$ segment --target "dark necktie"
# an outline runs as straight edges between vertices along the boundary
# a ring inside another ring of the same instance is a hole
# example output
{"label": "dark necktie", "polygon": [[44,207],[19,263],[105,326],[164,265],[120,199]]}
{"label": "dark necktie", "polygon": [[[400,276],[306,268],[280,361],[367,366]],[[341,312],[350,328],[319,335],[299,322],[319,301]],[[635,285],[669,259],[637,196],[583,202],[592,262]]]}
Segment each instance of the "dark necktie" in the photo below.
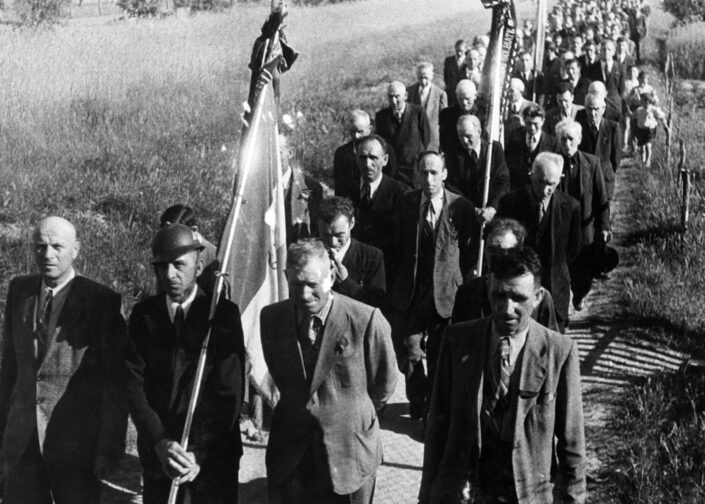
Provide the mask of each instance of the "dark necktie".
{"label": "dark necktie", "polygon": [[322,322],[320,318],[315,316],[305,316],[301,323],[299,331],[299,341],[305,369],[306,378],[309,384],[313,377],[318,356],[320,341],[319,334],[322,327]]}
{"label": "dark necktie", "polygon": [[181,304],[179,304],[176,309],[174,317],[174,328],[176,333],[177,339],[180,338],[181,334],[185,321],[185,316],[183,308]]}
{"label": "dark necktie", "polygon": [[590,130],[591,136],[593,143],[594,144],[597,138],[598,133],[598,129],[596,125],[595,124],[591,124],[590,126]]}
{"label": "dark necktie", "polygon": [[469,151],[469,155],[471,160],[471,164],[475,167],[477,168],[478,166],[478,155],[474,148]]}
{"label": "dark necktie", "polygon": [[363,182],[361,190],[361,203],[363,207],[369,207],[371,200],[371,186],[369,182]]}
{"label": "dark necktie", "polygon": [[48,287],[45,291],[45,298],[41,313],[38,321],[37,340],[37,360],[40,364],[42,362],[47,350],[50,336],[49,331],[49,326],[53,303],[53,290]]}
{"label": "dark necktie", "polygon": [[425,201],[424,210],[424,218],[423,231],[424,237],[433,239],[434,229],[433,222],[433,218],[435,214],[434,208],[430,199]]}
{"label": "dark necktie", "polygon": [[500,339],[497,351],[493,357],[489,370],[487,378],[488,384],[483,401],[483,407],[492,428],[497,435],[501,430],[502,416],[508,405],[508,398],[511,370],[509,358],[510,352],[509,337],[504,337]]}

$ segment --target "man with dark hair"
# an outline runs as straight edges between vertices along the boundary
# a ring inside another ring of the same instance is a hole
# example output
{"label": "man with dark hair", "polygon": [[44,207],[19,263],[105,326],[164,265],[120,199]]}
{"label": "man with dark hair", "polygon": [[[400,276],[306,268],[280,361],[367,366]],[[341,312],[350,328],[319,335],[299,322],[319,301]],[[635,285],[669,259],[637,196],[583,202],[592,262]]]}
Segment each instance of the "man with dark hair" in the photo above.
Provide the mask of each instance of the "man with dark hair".
{"label": "man with dark hair", "polygon": [[524,98],[531,102],[535,102],[542,106],[544,102],[545,86],[543,73],[539,70],[535,70],[533,56],[530,51],[525,51],[519,54],[518,62],[518,66],[511,77],[520,79],[524,85]]}
{"label": "man with dark hair", "polygon": [[336,189],[336,196],[348,197],[357,207],[356,224],[351,233],[353,237],[361,242],[380,249],[384,255],[385,274],[388,293],[394,277],[397,256],[395,239],[393,234],[394,220],[397,204],[403,193],[402,185],[382,172],[389,160],[384,139],[374,134],[360,140],[358,150],[358,162],[360,178]]}
{"label": "man with dark hair", "polygon": [[[152,262],[161,292],[137,304],[132,311],[129,322],[129,342],[126,363],[128,378],[127,390],[130,412],[138,432],[137,446],[143,471],[144,504],[163,504],[167,502],[173,479],[186,488],[193,504],[223,504],[237,502],[237,476],[242,447],[237,421],[242,403],[244,388],[244,342],[238,307],[224,298],[219,301],[213,320],[209,320],[211,300],[195,283],[202,266],[199,254],[203,247],[188,227],[181,224],[168,224],[157,232],[152,243]],[[196,375],[201,345],[209,333],[208,356],[188,446],[181,446],[180,442]]]}
{"label": "man with dark hair", "polygon": [[584,53],[579,59],[580,64],[582,72],[586,74],[589,68],[593,65],[599,61],[599,57],[598,52],[597,45],[593,39],[586,38],[586,42],[583,47]]}
{"label": "man with dark hair", "polygon": [[575,259],[580,250],[581,230],[580,206],[576,199],[565,193],[557,191],[563,172],[563,159],[559,154],[544,152],[538,155],[533,163],[529,185],[506,195],[500,201],[497,215],[514,219],[522,223],[527,231],[527,244],[535,250],[540,257],[543,273],[540,284],[551,293],[554,300],[559,331],[564,332],[567,326],[570,300],[570,283],[569,266]]}
{"label": "man with dark hair", "polygon": [[490,294],[493,316],[449,326],[442,342],[426,432],[423,471],[419,500],[420,504],[439,504],[459,501],[469,485],[470,502],[553,502],[553,492],[563,502],[585,503],[586,494],[586,476],[585,444],[578,351],[577,344],[568,337],[547,329],[530,318],[540,298],[541,265],[537,256],[529,247],[511,250],[494,258],[490,275]]}
{"label": "man with dark hair", "polygon": [[[410,416],[414,419],[423,419],[427,410],[426,402],[430,392],[441,333],[449,321],[456,289],[472,272],[471,244],[478,227],[473,216],[473,204],[465,198],[452,193],[444,188],[447,172],[441,155],[429,152],[422,155],[419,161],[422,189],[405,194],[399,204],[397,232],[399,255],[396,259],[399,263],[391,299],[395,309],[395,342],[399,351],[400,365],[406,376],[407,396],[410,402]],[[428,380],[422,363],[424,341],[428,366]]]}
{"label": "man with dark hair", "polygon": [[569,59],[565,64],[568,77],[568,81],[573,87],[574,102],[583,106],[585,99],[585,97],[588,93],[591,80],[582,74],[581,66],[577,59]]}
{"label": "man with dark hair", "polygon": [[62,217],[52,216],[38,222],[32,237],[32,247],[38,274],[15,277],[10,281],[5,310],[0,369],[0,477],[4,487],[1,501],[8,504],[96,504],[100,503],[101,481],[115,469],[124,451],[127,422],[127,410],[125,402],[125,377],[122,366],[126,338],[120,295],[108,288],[77,273],[73,265],[79,253],[80,245],[74,226]]}
{"label": "man with dark hair", "polygon": [[351,237],[351,232],[355,226],[355,209],[349,198],[335,197],[323,201],[320,207],[318,216],[319,220],[318,225],[321,240],[328,249],[335,274],[334,291],[375,307],[381,307],[384,301],[386,287],[383,254],[379,249],[361,242]]}
{"label": "man with dark hair", "polygon": [[448,105],[452,106],[457,103],[457,99],[455,95],[455,90],[459,81],[464,78],[463,67],[465,60],[467,48],[467,43],[462,39],[458,39],[454,46],[454,54],[445,58],[443,67],[445,89],[448,96]]}
{"label": "man with dark hair", "polygon": [[510,190],[516,190],[525,187],[530,183],[529,176],[534,160],[540,152],[554,152],[558,150],[558,143],[554,137],[543,131],[545,116],[543,109],[536,104],[525,109],[523,113],[523,119],[524,125],[516,129],[507,140],[505,149],[510,179]]}
{"label": "man with dark hair", "polygon": [[382,446],[377,413],[393,394],[398,374],[389,326],[379,310],[332,291],[335,276],[327,250],[321,241],[311,240],[290,245],[287,259],[287,276],[290,298],[261,309],[262,346],[267,365],[281,396],[273,412],[266,458],[269,504],[349,503],[372,504],[377,468],[382,460]]}
{"label": "man with dark hair", "polygon": [[[496,217],[484,227],[485,243],[484,255],[487,273],[474,278],[460,286],[456,294],[451,321],[454,324],[461,322],[483,318],[492,315],[491,305],[489,295],[489,272],[494,257],[510,249],[524,246],[526,235],[526,230],[520,223],[513,219]],[[532,318],[547,328],[558,331],[558,327],[553,300],[550,292],[541,287],[541,299],[532,313]]]}
{"label": "man with dark hair", "polygon": [[567,119],[575,119],[577,113],[584,108],[582,104],[575,103],[573,85],[568,81],[562,81],[556,86],[555,95],[557,105],[546,112],[546,119],[544,123],[544,129],[549,135],[556,136],[555,132],[555,128],[558,123]]}

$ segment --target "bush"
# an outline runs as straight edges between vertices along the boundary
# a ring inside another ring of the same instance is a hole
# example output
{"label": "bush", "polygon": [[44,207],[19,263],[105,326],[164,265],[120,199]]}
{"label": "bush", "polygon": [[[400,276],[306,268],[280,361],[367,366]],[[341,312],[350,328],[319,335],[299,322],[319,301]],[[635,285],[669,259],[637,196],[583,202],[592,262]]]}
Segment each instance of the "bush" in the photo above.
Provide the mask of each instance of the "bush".
{"label": "bush", "polygon": [[24,25],[34,26],[50,24],[56,23],[63,13],[64,7],[68,5],[69,0],[17,0],[15,4],[15,10],[19,17],[20,22]]}
{"label": "bush", "polygon": [[665,10],[673,15],[676,19],[676,24],[686,24],[701,21],[705,21],[705,0],[664,0],[663,5]]}
{"label": "bush", "polygon": [[[676,28],[670,31],[667,41],[667,51],[673,54],[675,68],[678,76],[683,78],[700,79],[705,79],[705,21],[703,21]],[[703,0],[703,9],[705,9],[705,0]]]}
{"label": "bush", "polygon": [[139,17],[154,16],[158,14],[159,9],[161,2],[160,0],[118,0],[117,5],[118,7],[122,8],[129,17]]}

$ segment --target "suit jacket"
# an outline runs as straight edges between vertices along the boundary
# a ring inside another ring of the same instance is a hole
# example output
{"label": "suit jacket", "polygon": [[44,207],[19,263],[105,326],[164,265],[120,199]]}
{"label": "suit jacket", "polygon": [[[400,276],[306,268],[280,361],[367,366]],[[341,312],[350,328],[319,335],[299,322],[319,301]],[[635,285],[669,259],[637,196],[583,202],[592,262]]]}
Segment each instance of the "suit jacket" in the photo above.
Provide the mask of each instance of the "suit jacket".
{"label": "suit jacket", "polygon": [[[520,70],[515,70],[510,77],[519,79],[524,83],[525,89],[523,96],[525,100],[534,101],[543,106],[545,94],[545,86],[543,73],[539,71],[535,72],[531,72],[528,78]],[[534,83],[536,83],[535,95],[534,94]]]}
{"label": "suit jacket", "polygon": [[455,89],[459,81],[465,78],[464,71],[464,65],[462,64],[458,67],[455,55],[445,57],[443,70],[445,90],[447,94],[449,106],[455,105],[457,101],[455,94]]}
{"label": "suit jacket", "polygon": [[[338,188],[348,184],[352,181],[359,181],[360,175],[357,159],[356,148],[352,140],[337,148],[334,153],[333,170],[334,184],[337,196]],[[396,157],[393,149],[387,147],[387,153],[389,157],[387,164],[383,169],[383,173],[393,177],[396,172]]]}
{"label": "suit jacket", "polygon": [[[513,372],[519,374],[512,466],[519,504],[541,504],[553,501],[551,479],[554,454],[557,459],[560,476],[556,490],[563,502],[584,503],[586,498],[585,444],[578,350],[577,345],[568,337],[550,330],[530,319],[526,343]],[[422,504],[453,502],[452,497],[461,491],[466,481],[477,484],[478,464],[483,447],[481,408],[491,321],[490,317],[449,326],[442,341],[426,431],[423,471],[419,500]]]}
{"label": "suit jacket", "polygon": [[536,103],[525,99],[523,99],[520,103],[516,105],[512,103],[508,103],[508,113],[507,118],[504,122],[504,133],[505,145],[513,132],[520,128],[524,127],[523,113],[530,107],[538,105]]}
{"label": "suit jacket", "polygon": [[[454,157],[463,149],[462,145],[458,137],[457,130],[457,122],[460,117],[465,114],[458,105],[454,105],[440,111],[439,118],[439,139],[441,151],[445,153],[446,159]],[[470,114],[478,116],[479,110],[477,106],[473,106]]]}
{"label": "suit jacket", "polygon": [[[185,420],[201,347],[209,326],[210,299],[200,288],[187,314],[179,338],[169,316],[164,292],[146,299],[135,306],[129,320],[129,342],[126,362],[128,373],[128,397],[131,415],[137,428],[140,460],[146,474],[153,478],[165,478],[154,449],[155,444],[164,439],[180,440]],[[194,452],[201,467],[201,476],[212,473],[232,479],[242,451],[238,421],[244,390],[244,342],[238,306],[222,298],[217,308],[208,347],[208,355],[188,449]]]}
{"label": "suit jacket", "polygon": [[544,219],[549,218],[548,229],[540,230],[537,213],[531,186],[506,194],[500,201],[497,216],[515,219],[527,229],[525,244],[531,246],[539,255],[543,269],[542,284],[552,295],[558,316],[559,325],[561,330],[567,325],[570,294],[570,278],[568,266],[579,254],[581,242],[581,227],[580,206],[577,200],[565,193],[557,191],[553,195]]}
{"label": "suit jacket", "polygon": [[266,455],[267,479],[273,486],[281,485],[299,465],[304,454],[309,450],[328,463],[333,489],[337,494],[349,494],[360,488],[367,476],[375,473],[382,457],[382,447],[379,424],[376,413],[394,393],[398,372],[389,325],[379,310],[338,294],[334,298],[324,329],[314,373],[310,381],[306,379],[298,341],[296,311],[293,301],[287,300],[263,308],[260,317],[263,353],[270,373],[281,394],[272,416],[270,434]]}
{"label": "suit jacket", "polygon": [[356,224],[351,233],[354,238],[361,242],[382,250],[387,284],[388,292],[396,271],[396,261],[397,255],[396,242],[394,234],[395,218],[398,202],[404,192],[401,185],[395,180],[383,174],[382,179],[369,207],[361,204],[360,185],[360,180],[353,181],[335,191],[337,195],[346,197],[352,200],[357,210]]}
{"label": "suit jacket", "polygon": [[[560,108],[557,105],[546,112],[546,118],[544,124],[544,131],[551,135],[556,136],[556,125],[563,120]],[[571,119],[576,119],[576,115],[585,108],[581,105],[578,105],[574,104],[571,111]]]}
{"label": "suit jacket", "polygon": [[574,87],[574,103],[583,107],[585,102],[585,98],[588,93],[589,87],[592,81],[588,78],[582,75]]}
{"label": "suit jacket", "polygon": [[[467,151],[463,149],[453,157],[446,157],[446,163],[448,171],[446,186],[450,190],[466,197],[477,207],[481,207],[483,202],[483,192],[486,161],[490,143],[482,141],[477,164],[473,163]],[[500,198],[510,190],[510,177],[502,146],[499,142],[492,142],[492,155],[490,171],[490,188],[487,206],[496,208]]]}
{"label": "suit jacket", "polygon": [[[477,226],[472,203],[463,197],[444,190],[444,204],[436,227],[433,279],[433,297],[437,313],[443,318],[451,317],[454,299],[457,289],[469,275],[472,270],[472,242],[476,232]],[[420,207],[422,191],[418,190],[405,194],[400,202],[397,223],[398,249],[400,254],[397,258],[399,267],[395,280],[392,298],[395,307],[402,313],[409,308],[416,286],[417,278]]]}
{"label": "suit jacket", "polygon": [[608,76],[603,75],[602,66],[602,61],[599,59],[589,67],[587,71],[586,76],[593,81],[599,81],[604,83],[607,90],[608,95],[620,97],[624,95],[624,84],[626,71],[619,62],[613,61],[612,69]]}
{"label": "suit jacket", "polygon": [[[483,276],[474,278],[459,287],[456,295],[451,318],[451,323],[456,324],[462,322],[484,318],[492,315],[492,311],[489,298],[488,287],[488,277]],[[532,313],[532,318],[545,327],[555,331],[559,331],[555,310],[554,302],[550,292],[542,287],[542,299]]]}
{"label": "suit jacket", "polygon": [[401,181],[412,187],[417,183],[417,156],[427,148],[431,138],[431,129],[425,112],[420,106],[407,102],[400,123],[396,122],[391,108],[387,107],[377,112],[375,116],[375,132],[387,141],[394,150],[396,155],[397,169],[396,177]]}
{"label": "suit jacket", "polygon": [[439,112],[448,107],[448,100],[446,92],[441,89],[433,83],[430,84],[430,90],[424,103],[421,103],[421,94],[419,88],[419,84],[415,83],[407,88],[408,98],[409,102],[420,106],[425,110],[430,128],[430,139],[426,149],[438,151],[440,147],[439,134]]}
{"label": "suit jacket", "polygon": [[287,244],[293,243],[300,239],[317,236],[317,227],[316,217],[318,208],[323,198],[323,190],[321,184],[312,177],[304,173],[302,169],[292,165],[292,174],[289,186],[285,192],[285,206],[287,233]]}
{"label": "suit jacket", "polygon": [[530,183],[529,173],[531,172],[532,165],[537,155],[542,152],[557,152],[559,148],[557,139],[553,136],[544,132],[540,133],[539,140],[535,149],[532,152],[526,142],[526,130],[523,126],[513,132],[506,144],[506,159],[510,180],[510,190],[515,190],[524,187]]}
{"label": "suit jacket", "polygon": [[[581,244],[583,248],[593,243],[595,231],[606,231],[611,230],[609,201],[599,160],[596,156],[579,151],[576,154],[580,178],[579,192],[571,193],[568,189],[565,176],[558,188],[579,201],[580,205],[582,233]],[[564,175],[566,172],[566,166],[564,166]]]}
{"label": "suit jacket", "polygon": [[371,306],[379,307],[383,305],[386,292],[386,285],[383,253],[378,248],[362,243],[351,237],[350,245],[342,261],[343,266],[348,270],[348,276],[345,280],[335,283],[333,290]]}
{"label": "suit jacket", "polygon": [[49,464],[72,464],[92,471],[96,457],[103,457],[116,462],[124,452],[127,418],[125,398],[125,377],[122,364],[125,348],[125,322],[121,313],[121,298],[117,293],[98,283],[78,275],[64,288],[68,290],[42,362],[38,364],[35,324],[37,305],[41,283],[41,275],[17,276],[10,283],[5,312],[0,387],[0,432],[2,436],[0,456],[6,469],[13,470],[22,456],[33,433],[37,429],[44,459]]}
{"label": "suit jacket", "polygon": [[622,136],[619,124],[606,118],[602,118],[594,144],[591,138],[589,125],[586,114],[580,114],[578,121],[582,128],[582,140],[578,149],[587,153],[595,155],[600,159],[600,164],[602,169],[608,196],[610,200],[614,192],[615,177],[615,173],[621,161],[622,149]]}

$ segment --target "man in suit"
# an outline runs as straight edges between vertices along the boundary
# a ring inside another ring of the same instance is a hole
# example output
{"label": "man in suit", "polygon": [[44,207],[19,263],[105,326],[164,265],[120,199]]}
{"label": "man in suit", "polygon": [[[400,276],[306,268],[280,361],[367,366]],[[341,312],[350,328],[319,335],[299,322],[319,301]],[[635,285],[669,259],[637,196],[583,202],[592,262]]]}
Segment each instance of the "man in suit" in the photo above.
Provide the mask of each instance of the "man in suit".
{"label": "man in suit", "polygon": [[513,72],[511,77],[520,79],[524,86],[524,91],[523,96],[526,100],[538,103],[539,105],[543,105],[544,101],[545,87],[543,73],[539,71],[534,71],[534,65],[532,52],[524,51],[519,55],[518,64],[518,68]]}
{"label": "man in suit", "polygon": [[619,124],[604,117],[606,106],[605,100],[597,95],[589,94],[585,102],[585,113],[578,116],[577,121],[582,126],[582,141],[578,149],[584,152],[595,155],[599,158],[605,181],[608,197],[611,201],[614,191],[616,171],[621,161],[622,149],[622,135]]}
{"label": "man in suit", "polygon": [[382,459],[382,445],[377,414],[394,392],[398,374],[389,325],[379,310],[332,291],[335,275],[326,249],[321,241],[308,241],[290,245],[287,259],[287,275],[290,299],[265,307],[261,312],[262,347],[269,371],[282,395],[272,414],[270,434],[266,455],[269,504],[350,503],[371,504],[373,496],[377,469]]}
{"label": "man in suit", "polygon": [[312,177],[306,174],[297,163],[293,161],[294,151],[287,136],[279,134],[279,146],[282,170],[282,179],[284,186],[286,229],[287,243],[292,243],[300,239],[317,235],[316,224],[316,216],[317,208],[323,198],[323,190],[321,184]]}
{"label": "man in suit", "polygon": [[567,120],[557,124],[557,135],[563,160],[563,177],[558,188],[579,201],[581,216],[581,249],[576,259],[569,266],[574,308],[578,311],[583,310],[583,301],[591,288],[593,277],[592,263],[596,246],[608,243],[612,238],[609,201],[599,158],[578,150],[582,137],[582,127],[575,121]]}
{"label": "man in suit", "polygon": [[[461,71],[461,79],[467,79],[474,83],[479,89],[482,77],[482,67],[484,58],[481,52],[481,47],[475,47],[470,49],[466,52],[465,61],[463,64]],[[482,49],[486,51],[486,47]]]}
{"label": "man in suit", "polygon": [[[200,253],[203,248],[189,228],[181,224],[172,224],[159,229],[152,243],[152,262],[161,292],[135,305],[129,320],[129,342],[126,363],[128,374],[127,390],[130,412],[138,432],[137,446],[142,468],[144,504],[163,504],[167,502],[172,480],[186,487],[179,492],[189,492],[192,503],[237,503],[237,476],[242,447],[237,421],[240,411],[244,388],[244,342],[238,306],[224,299],[220,300],[213,321],[209,320],[211,300],[195,283],[202,266]],[[195,378],[202,343],[210,329],[208,359],[204,373],[188,446],[181,446],[180,442]]]}
{"label": "man in suit", "polygon": [[351,237],[351,232],[355,226],[355,208],[349,198],[335,197],[323,201],[320,208],[318,227],[321,240],[329,251],[335,275],[333,290],[352,298],[375,307],[381,307],[384,302],[386,287],[383,253],[379,249],[361,242]]}
{"label": "man in suit", "polygon": [[124,451],[127,417],[124,393],[125,381],[122,365],[125,346],[125,321],[121,315],[121,296],[106,287],[76,273],[73,264],[79,253],[80,246],[74,226],[63,218],[52,216],[37,223],[33,236],[34,257],[39,274],[16,277],[11,280],[5,310],[0,381],[0,454],[5,503],[13,504],[100,504],[100,481],[115,468]]}
{"label": "man in suit", "polygon": [[524,126],[523,119],[525,110],[531,107],[539,107],[536,103],[528,100],[523,97],[525,89],[523,81],[518,78],[511,78],[509,88],[510,100],[508,104],[508,116],[504,123],[504,133],[505,145],[514,131]]}
{"label": "man in suit", "polygon": [[493,262],[490,280],[490,295],[494,316],[450,326],[443,339],[426,432],[423,470],[419,499],[420,504],[436,504],[461,502],[461,496],[469,485],[470,502],[510,502],[552,503],[554,491],[561,502],[585,503],[586,494],[586,459],[578,348],[570,338],[541,326],[529,317],[540,298],[541,267],[538,257],[528,246],[499,255]]}
{"label": "man in suit", "polygon": [[349,198],[355,205],[357,209],[356,223],[351,233],[356,240],[380,249],[384,256],[385,275],[388,293],[395,274],[397,262],[396,242],[393,233],[397,204],[403,193],[402,185],[382,172],[389,158],[385,148],[385,141],[375,134],[359,140],[358,159],[360,178],[340,188],[336,188],[336,195]]}
{"label": "man in suit", "polygon": [[[489,272],[494,257],[510,249],[524,246],[526,235],[526,230],[520,223],[513,219],[497,217],[484,227],[484,257],[487,268],[487,273],[471,279],[459,287],[456,293],[451,320],[451,324],[487,317],[493,315],[489,294]],[[557,331],[559,330],[553,300],[549,291],[541,286],[541,299],[532,313],[532,318],[545,327]]]}
{"label": "man in suit", "polygon": [[444,63],[444,83],[446,92],[448,96],[448,106],[456,105],[457,101],[455,94],[455,90],[458,82],[464,78],[463,71],[463,65],[466,57],[467,45],[463,39],[458,39],[454,46],[454,54],[445,58]]}
{"label": "man in suit", "polygon": [[566,69],[568,76],[568,80],[573,87],[573,92],[574,102],[583,105],[585,98],[589,91],[589,86],[592,81],[588,78],[582,75],[580,64],[577,59],[571,59],[566,62]]}
{"label": "man in suit", "polygon": [[426,113],[430,129],[430,140],[427,146],[429,150],[439,150],[439,113],[448,106],[447,93],[433,83],[433,65],[428,62],[422,62],[417,67],[417,82],[407,88],[408,98],[409,102],[422,107]]}
{"label": "man in suit", "polygon": [[[481,139],[481,127],[479,119],[471,115],[461,117],[458,121],[456,130],[459,140],[463,146],[463,150],[454,158],[448,157],[448,175],[447,188],[466,197],[475,205],[478,223],[483,224],[490,221],[494,215],[500,198],[509,191],[510,183],[509,173],[501,144],[497,142],[488,143]],[[490,184],[488,201],[483,205],[483,191],[486,168],[486,160],[491,148]]]}
{"label": "man in suit", "polygon": [[397,169],[396,178],[411,188],[415,187],[418,176],[416,162],[416,157],[427,148],[431,138],[431,129],[425,112],[421,106],[407,102],[407,93],[405,85],[397,80],[389,84],[387,91],[389,106],[377,112],[375,117],[376,133],[389,143],[396,155]]}
{"label": "man in suit", "polygon": [[564,333],[569,320],[570,288],[569,266],[575,259],[580,250],[581,230],[580,206],[576,199],[565,193],[557,191],[563,173],[563,159],[559,154],[544,152],[538,155],[533,163],[530,185],[506,195],[500,201],[497,216],[515,219],[527,229],[526,244],[532,247],[537,253],[541,261],[542,271],[541,285],[551,293],[556,310],[557,320],[560,332]]}
{"label": "man in suit", "polygon": [[601,46],[600,59],[596,62],[587,70],[587,77],[593,81],[599,81],[604,83],[607,91],[608,96],[612,97],[616,100],[620,100],[624,93],[624,83],[626,71],[618,62],[614,60],[615,52],[615,46],[613,41],[609,40],[604,40]]}
{"label": "man in suit", "polygon": [[[396,310],[394,328],[400,366],[406,377],[406,391],[410,404],[410,417],[420,419],[425,417],[428,397],[434,374],[436,358],[442,332],[449,320],[457,287],[472,272],[471,246],[478,227],[473,219],[474,207],[468,200],[445,189],[444,182],[448,176],[442,156],[428,152],[419,161],[423,189],[407,193],[400,202],[397,217],[399,265],[392,294],[392,301]],[[427,357],[428,379],[422,362],[424,343]]]}
{"label": "man in suit", "polygon": [[457,155],[462,149],[462,145],[458,138],[456,129],[458,120],[462,115],[477,114],[478,112],[476,105],[477,95],[477,87],[472,81],[465,79],[456,84],[455,95],[457,104],[449,107],[441,111],[439,115],[439,124],[440,146],[441,151],[445,153],[448,160]]}
{"label": "man in suit", "polygon": [[527,186],[530,182],[529,175],[537,155],[542,152],[555,152],[559,149],[556,138],[543,131],[545,116],[543,109],[539,106],[533,106],[524,110],[524,116],[523,120],[525,125],[514,131],[506,143],[506,155],[510,178],[510,190],[516,190]]}
{"label": "man in suit", "polygon": [[562,81],[556,87],[556,97],[557,105],[546,112],[546,119],[544,123],[544,130],[550,135],[555,136],[555,126],[560,122],[566,119],[575,119],[577,113],[583,109],[583,105],[574,103],[574,97],[572,84],[566,81]]}
{"label": "man in suit", "polygon": [[621,65],[622,69],[626,72],[633,66],[635,65],[634,59],[630,53],[629,44],[628,39],[624,36],[620,36],[616,42],[616,53],[614,57],[617,62]]}
{"label": "man in suit", "polygon": [[583,72],[587,73],[592,66],[599,61],[597,46],[594,40],[586,36],[586,41],[583,47],[584,54],[579,58],[580,65]]}

